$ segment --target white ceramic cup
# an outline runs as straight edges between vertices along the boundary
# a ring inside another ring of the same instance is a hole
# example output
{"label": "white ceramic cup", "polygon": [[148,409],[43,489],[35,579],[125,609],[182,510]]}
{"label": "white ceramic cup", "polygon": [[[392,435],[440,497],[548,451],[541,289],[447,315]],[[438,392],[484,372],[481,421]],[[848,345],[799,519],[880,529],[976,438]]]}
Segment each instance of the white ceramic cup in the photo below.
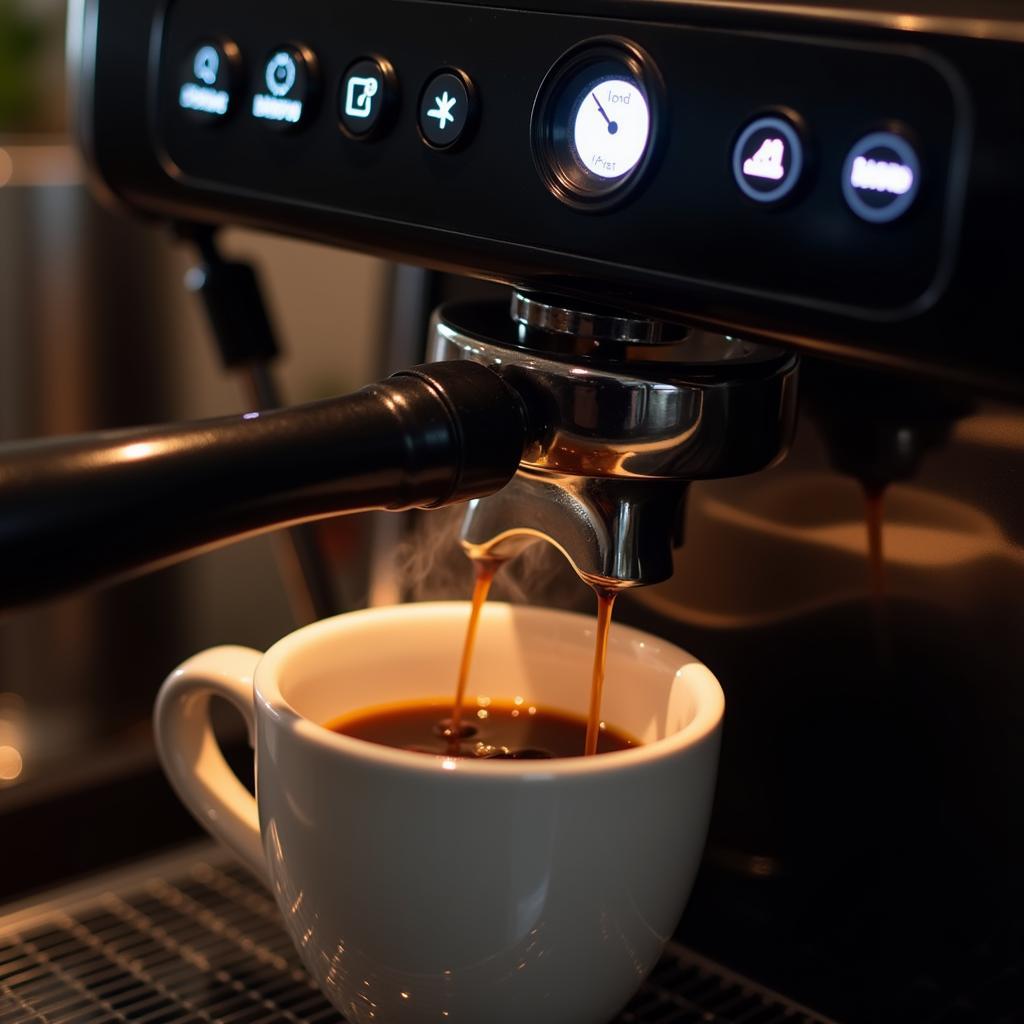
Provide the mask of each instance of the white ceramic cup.
{"label": "white ceramic cup", "polygon": [[[194,656],[167,677],[156,704],[156,737],[163,766],[181,799],[204,826],[268,883],[304,963],[332,1002],[354,1024],[600,1024],[615,1016],[654,966],[684,907],[701,857],[712,802],[724,701],[720,686],[709,670],[681,649],[630,627],[612,627],[603,719],[644,742],[642,746],[589,758],[473,762],[393,749],[332,732],[322,725],[346,712],[397,701],[447,698],[453,688],[469,606],[460,602],[405,605],[346,614],[299,629],[263,653],[243,647],[219,647]],[[587,704],[596,623],[590,616],[488,603],[482,616],[470,690],[476,693],[582,714]],[[207,703],[214,694],[228,699],[242,714],[255,741],[257,801],[225,764],[210,728]]]}

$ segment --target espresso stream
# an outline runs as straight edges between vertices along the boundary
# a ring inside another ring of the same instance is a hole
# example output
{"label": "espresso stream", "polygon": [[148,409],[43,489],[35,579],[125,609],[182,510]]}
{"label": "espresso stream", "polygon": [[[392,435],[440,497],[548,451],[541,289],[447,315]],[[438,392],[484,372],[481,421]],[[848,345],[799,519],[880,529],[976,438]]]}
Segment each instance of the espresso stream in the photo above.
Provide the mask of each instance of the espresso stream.
{"label": "espresso stream", "polygon": [[[473,557],[475,580],[470,618],[464,643],[455,700],[448,728],[451,756],[458,756],[464,739],[462,734],[465,698],[473,657],[480,615],[493,581],[503,562],[492,558]],[[598,604],[597,625],[589,707],[582,753],[587,756],[598,753],[601,734],[606,731],[601,725],[601,708],[607,656],[607,650],[616,590],[594,586]]]}
{"label": "espresso stream", "polygon": [[475,578],[470,618],[463,647],[455,698],[449,725],[450,737],[454,748],[458,748],[466,692],[480,616],[495,576],[503,564],[502,560],[485,558],[476,558],[472,560]]}
{"label": "espresso stream", "polygon": [[327,724],[332,730],[383,745],[442,756],[493,759],[531,759],[591,755],[636,746],[638,741],[601,723],[602,696],[615,590],[595,587],[598,611],[588,719],[531,705],[520,695],[511,702],[499,702],[481,696],[468,708],[466,698],[481,613],[495,576],[504,562],[495,558],[473,557],[475,580],[471,610],[464,641],[455,696],[449,717],[436,702],[407,703],[362,711]]}
{"label": "espresso stream", "polygon": [[864,485],[865,517],[867,532],[870,593],[876,605],[884,598],[886,588],[883,543],[884,505],[884,487]]}

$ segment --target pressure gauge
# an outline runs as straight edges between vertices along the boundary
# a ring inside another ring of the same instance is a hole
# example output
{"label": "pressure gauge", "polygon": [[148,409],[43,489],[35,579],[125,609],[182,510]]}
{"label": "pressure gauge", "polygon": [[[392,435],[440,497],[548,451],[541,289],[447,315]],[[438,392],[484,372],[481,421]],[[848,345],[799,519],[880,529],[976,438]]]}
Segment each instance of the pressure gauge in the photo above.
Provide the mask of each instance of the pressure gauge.
{"label": "pressure gauge", "polygon": [[650,118],[646,95],[635,81],[613,76],[588,85],[575,104],[576,109],[572,119],[573,141],[576,156],[585,171],[603,179],[614,180],[626,177],[643,158],[650,140]]}
{"label": "pressure gauge", "polygon": [[657,143],[658,109],[661,98],[660,81],[649,59],[636,45],[616,38],[589,41],[574,48],[557,62],[543,82],[533,110],[533,140],[535,164],[548,187],[559,199],[577,208],[600,209],[620,201],[637,185],[646,172]]}

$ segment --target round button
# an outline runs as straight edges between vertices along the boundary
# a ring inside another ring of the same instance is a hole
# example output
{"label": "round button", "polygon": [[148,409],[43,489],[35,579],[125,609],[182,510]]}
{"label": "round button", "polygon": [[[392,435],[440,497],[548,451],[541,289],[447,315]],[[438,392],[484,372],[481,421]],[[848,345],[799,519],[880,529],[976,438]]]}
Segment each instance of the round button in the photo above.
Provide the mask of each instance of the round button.
{"label": "round button", "polygon": [[842,186],[844,196],[851,210],[860,218],[871,223],[879,224],[894,221],[909,210],[918,195],[921,174],[920,161],[912,145],[901,135],[888,131],[881,131],[868,134],[854,145],[847,156],[843,169]]}
{"label": "round button", "polygon": [[473,115],[473,88],[470,80],[462,71],[437,72],[428,82],[422,93],[419,106],[419,127],[422,138],[430,146],[437,149],[448,149],[460,141],[467,131]]}
{"label": "round button", "polygon": [[236,44],[229,41],[205,40],[198,44],[187,56],[182,65],[178,95],[178,106],[195,120],[206,123],[217,123],[230,113],[238,83],[240,63],[240,53]]}
{"label": "round button", "polygon": [[664,101],[661,78],[650,57],[640,47],[626,39],[601,37],[580,42],[561,55],[545,76],[538,91],[531,118],[531,139],[534,164],[548,190],[560,201],[578,210],[599,211],[625,201],[646,179],[658,151],[661,117]]}
{"label": "round button", "polygon": [[741,191],[749,198],[763,204],[777,203],[791,194],[799,182],[804,166],[804,149],[799,132],[791,122],[779,116],[763,116],[753,121],[744,128],[734,145],[732,161],[734,178]]}
{"label": "round button", "polygon": [[303,47],[287,45],[276,49],[270,54],[262,68],[252,103],[252,116],[274,127],[284,128],[297,127],[306,117],[314,100],[317,69],[316,59],[310,51]]}
{"label": "round button", "polygon": [[385,60],[373,58],[363,58],[351,64],[342,77],[338,99],[339,123],[344,133],[355,139],[367,139],[385,127],[397,93],[397,82],[392,66]]}

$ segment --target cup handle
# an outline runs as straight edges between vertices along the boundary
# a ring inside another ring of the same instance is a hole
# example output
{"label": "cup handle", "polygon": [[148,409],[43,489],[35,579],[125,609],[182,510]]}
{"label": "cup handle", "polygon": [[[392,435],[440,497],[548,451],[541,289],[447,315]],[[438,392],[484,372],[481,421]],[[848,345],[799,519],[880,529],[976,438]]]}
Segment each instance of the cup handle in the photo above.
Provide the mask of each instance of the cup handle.
{"label": "cup handle", "polygon": [[195,818],[215,837],[239,857],[265,883],[268,876],[262,846],[256,801],[225,761],[210,724],[209,707],[211,695],[225,698],[240,712],[246,724],[250,745],[254,745],[255,719],[253,676],[262,653],[248,647],[224,646],[208,649],[185,661],[166,678],[159,692],[153,717],[158,758],[176,793]]}

